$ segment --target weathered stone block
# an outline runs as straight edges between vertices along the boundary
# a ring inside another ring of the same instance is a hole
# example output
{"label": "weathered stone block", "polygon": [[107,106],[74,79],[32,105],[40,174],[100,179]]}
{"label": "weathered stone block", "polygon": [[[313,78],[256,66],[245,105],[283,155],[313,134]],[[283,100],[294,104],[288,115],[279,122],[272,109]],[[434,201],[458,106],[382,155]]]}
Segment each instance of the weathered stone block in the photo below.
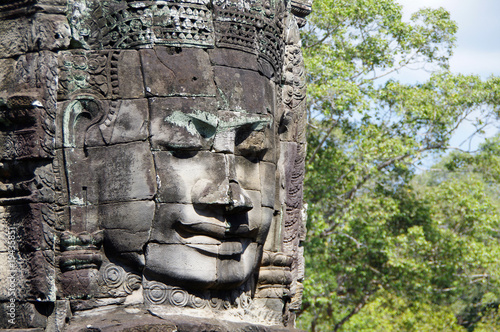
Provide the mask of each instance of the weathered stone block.
{"label": "weathered stone block", "polygon": [[275,141],[274,130],[274,125],[270,122],[266,127],[259,130],[252,130],[251,126],[244,127],[237,131],[236,138],[236,148],[235,150],[236,154],[241,155],[255,162],[263,161],[276,162],[276,158],[275,158],[277,142]]}
{"label": "weathered stone block", "polygon": [[9,58],[7,59],[0,59],[0,103],[6,103],[8,95],[8,91],[11,90],[14,83],[14,76],[15,66],[16,60]]}
{"label": "weathered stone block", "polygon": [[217,108],[215,98],[186,98],[173,97],[169,98],[150,98],[151,120],[151,141],[153,149],[197,150],[211,148],[218,123],[214,115]]}
{"label": "weathered stone block", "polygon": [[120,229],[127,230],[132,233],[137,232],[144,232],[149,231],[151,227],[155,209],[155,203],[152,201],[134,201],[130,202],[124,202],[98,205],[99,215],[101,218],[101,225],[106,229]]}
{"label": "weathered stone block", "polygon": [[118,62],[118,68],[117,72],[120,97],[125,99],[134,98],[140,98],[145,96],[144,81],[141,69],[141,59],[138,51],[134,50],[123,50],[120,54]]}
{"label": "weathered stone block", "polygon": [[153,158],[149,149],[149,143],[145,142],[138,142],[111,146],[106,148],[96,148],[91,152],[93,164],[91,169],[96,169],[98,173],[98,181],[101,189],[99,192],[99,202],[105,202],[152,199],[156,191],[156,173],[154,167]]}
{"label": "weathered stone block", "polygon": [[140,50],[146,93],[153,96],[215,96],[215,86],[208,54],[205,50],[196,48],[187,48],[181,49],[168,47],[158,46],[153,49]]}
{"label": "weathered stone block", "polygon": [[52,302],[56,300],[56,284],[55,286],[56,274],[55,265],[56,263],[54,250],[39,250],[29,254],[29,264],[31,271],[28,279],[31,287],[29,294],[25,294],[25,298],[32,301],[43,301]]}
{"label": "weathered stone block", "polygon": [[235,159],[237,179],[240,185],[246,190],[260,190],[261,186],[261,180],[259,163],[253,162],[244,157],[236,156]]}
{"label": "weathered stone block", "polygon": [[249,113],[255,113],[264,114],[273,113],[275,108],[274,104],[275,102],[274,90],[271,83],[268,79],[257,72],[241,69],[235,69],[216,65],[213,69],[218,93],[217,97],[220,104],[223,109],[237,111],[245,111]]}
{"label": "weathered stone block", "polygon": [[[0,328],[10,329],[14,329],[14,331],[19,331],[40,332],[44,331],[47,324],[47,318],[50,314],[51,307],[50,304],[24,302],[14,302],[14,311],[12,308],[11,302],[7,301],[7,302],[0,303]],[[13,311],[15,312],[14,325],[9,322],[12,316],[8,315]],[[19,330],[24,329],[26,330]]]}
{"label": "weathered stone block", "polygon": [[274,214],[273,210],[273,216],[272,220],[266,240],[264,244],[264,250],[276,252],[282,250],[282,214]]}
{"label": "weathered stone block", "polygon": [[234,154],[235,150],[235,140],[236,132],[233,130],[229,130],[225,131],[221,131],[217,133],[216,133],[212,147],[213,151],[218,152]]}
{"label": "weathered stone block", "polygon": [[12,297],[17,301],[24,298],[23,294],[28,294],[30,290],[29,286],[27,282],[31,272],[27,262],[27,254],[21,254],[15,246],[16,250],[12,250],[8,252],[4,252],[0,253],[0,262],[3,268],[0,271],[0,278],[3,282],[0,285],[0,301],[9,301]]}
{"label": "weathered stone block", "polygon": [[217,281],[230,287],[234,287],[243,283],[246,279],[246,277],[250,275],[252,270],[257,266],[257,254],[259,251],[257,242],[248,242],[243,244],[243,254],[240,255],[238,261],[231,257],[227,257],[226,259],[221,259],[217,260]]}
{"label": "weathered stone block", "polygon": [[66,167],[68,170],[70,203],[77,205],[82,205],[110,202],[151,199],[156,191],[156,175],[152,156],[147,142],[134,142],[136,143],[119,144],[106,147],[99,147],[89,148],[86,157],[84,152],[77,149],[67,149],[66,158]]}
{"label": "weathered stone block", "polygon": [[149,231],[131,232],[127,230],[121,229],[107,229],[105,232],[107,254],[111,256],[120,255],[126,253],[134,252],[139,254],[143,254],[142,253],[144,246],[148,241],[150,237]]}
{"label": "weathered stone block", "polygon": [[23,252],[16,250],[9,251],[5,253],[0,253],[0,262],[6,268],[0,269],[0,274],[1,280],[6,280],[0,284],[0,300],[9,300],[13,297],[16,301],[27,300],[50,301],[55,300],[55,272],[53,265],[55,262],[53,250],[43,250],[31,252]]}
{"label": "weathered stone block", "polygon": [[119,143],[131,142],[140,140],[144,141],[148,138],[149,116],[149,110],[148,101],[145,99],[136,99],[132,100],[122,100],[116,110],[113,110],[113,114],[109,114],[107,120],[99,126],[102,135],[108,143],[112,144]]}
{"label": "weathered stone block", "polygon": [[1,227],[5,229],[0,238],[7,241],[0,247],[0,251],[7,252],[10,244],[15,245],[16,251],[21,251],[25,253],[40,250],[49,250],[53,248],[55,239],[55,235],[47,224],[44,224],[45,216],[42,212],[43,204],[26,204],[22,205],[18,205],[2,207]]}
{"label": "weathered stone block", "polygon": [[[99,215],[102,219],[102,226],[105,230],[105,246],[107,254],[120,257],[134,251],[137,254],[131,254],[135,260],[139,259],[137,255],[143,255],[142,251],[146,242],[150,239],[150,232],[152,225],[155,209],[155,203],[151,201],[136,201],[130,202],[107,204],[99,206]],[[141,265],[145,264],[142,261]]]}
{"label": "weathered stone block", "polygon": [[155,162],[158,179],[158,190],[157,201],[165,203],[206,204],[219,205],[227,205],[229,198],[229,184],[227,180],[226,160],[223,154],[215,154],[208,152],[195,152],[191,154],[175,155],[169,152],[158,151],[154,153]]}
{"label": "weathered stone block", "polygon": [[0,58],[4,58],[26,53],[26,52],[31,51],[49,50],[65,48],[69,46],[71,30],[66,17],[62,15],[43,14],[39,13],[30,17],[18,17],[10,19],[3,18],[0,22],[0,34],[2,37],[0,40]]}
{"label": "weathered stone block", "polygon": [[57,15],[40,13],[35,15],[31,50],[58,50],[67,48],[69,46],[71,37],[71,29],[66,17],[63,15]]}
{"label": "weathered stone block", "polygon": [[262,162],[259,164],[260,182],[260,188],[262,195],[262,205],[267,207],[274,208],[275,203],[276,191],[276,187],[275,185],[277,181],[276,176],[276,166],[272,163]]}
{"label": "weathered stone block", "polygon": [[98,271],[95,269],[84,269],[78,270],[69,271],[62,273],[59,279],[60,293],[62,297],[73,298],[71,299],[80,298],[86,298],[91,296],[97,291],[98,287]]}
{"label": "weathered stone block", "polygon": [[87,171],[93,164],[92,158],[88,155],[86,155],[84,150],[80,148],[68,148],[64,150],[64,167],[67,171],[68,185],[68,200],[71,205],[82,206],[94,205],[98,203],[98,192],[100,188],[97,183],[97,174],[95,169],[92,173]]}
{"label": "weathered stone block", "polygon": [[[82,193],[83,197],[83,201],[79,201],[73,200],[71,203],[79,205],[72,205],[68,207],[69,213],[69,218],[72,232],[96,231],[100,225],[100,217],[98,213],[98,209],[97,205],[93,205],[96,200],[96,196],[91,194],[86,193],[85,190]],[[89,198],[89,194],[93,198]],[[89,202],[91,199],[92,203]]]}
{"label": "weathered stone block", "polygon": [[29,20],[25,17],[20,18],[8,19],[2,19],[0,22],[0,34],[2,37],[0,41],[0,57],[7,57],[15,55],[20,54],[26,53],[29,49],[29,43],[30,45],[29,36],[30,34],[28,30],[30,27]]}
{"label": "weathered stone block", "polygon": [[[260,228],[259,227],[259,232],[257,233],[256,242],[260,244],[264,244],[266,243],[268,238],[273,238],[276,236],[275,231],[275,229],[271,228],[273,225],[274,213],[274,209],[266,207],[263,206],[261,210],[262,220],[263,222]],[[270,236],[269,233],[273,233]]]}
{"label": "weathered stone block", "polygon": [[[56,92],[57,86],[57,55],[52,52],[44,51],[24,54],[18,58],[15,69],[14,82],[15,86],[12,86],[11,94],[20,95],[28,94],[28,95],[36,98],[44,106],[48,108],[47,102],[52,103],[56,101],[53,98]],[[45,81],[43,85],[40,84],[41,81]]]}
{"label": "weathered stone block", "polygon": [[251,232],[254,232],[260,229],[266,222],[266,221],[262,219],[261,195],[260,191],[246,190],[246,193],[250,198],[252,202],[253,208],[247,212],[248,216],[248,226]]}
{"label": "weathered stone block", "polygon": [[208,50],[208,55],[209,53],[211,64],[218,66],[225,66],[230,67],[250,70],[258,72],[260,67],[258,63],[258,59],[257,55],[237,50],[225,48],[216,48]]}

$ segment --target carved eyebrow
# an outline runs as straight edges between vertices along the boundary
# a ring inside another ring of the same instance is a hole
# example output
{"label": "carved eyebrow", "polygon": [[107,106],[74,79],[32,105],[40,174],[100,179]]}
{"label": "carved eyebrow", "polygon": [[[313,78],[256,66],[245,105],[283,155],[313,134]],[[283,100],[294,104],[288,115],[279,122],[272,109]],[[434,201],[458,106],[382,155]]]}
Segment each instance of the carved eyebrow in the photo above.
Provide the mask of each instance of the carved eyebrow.
{"label": "carved eyebrow", "polygon": [[238,112],[231,112],[231,117],[226,120],[220,120],[218,131],[225,131],[245,126],[251,126],[253,130],[259,131],[270,125],[272,122],[272,118],[267,115],[253,114]]}
{"label": "carved eyebrow", "polygon": [[219,122],[219,120],[217,116],[212,113],[196,110],[192,113],[185,113],[181,111],[175,111],[170,115],[165,118],[164,117],[164,121],[176,126],[185,128],[190,134],[194,135],[199,133],[204,137],[210,137],[214,135],[217,129]]}
{"label": "carved eyebrow", "polygon": [[163,120],[172,124],[173,125],[185,128],[190,134],[194,135],[198,133],[205,137],[211,137],[217,132],[223,132],[245,126],[251,126],[253,130],[261,130],[268,126],[272,123],[272,119],[269,115],[252,114],[240,112],[225,112],[223,116],[218,116],[212,113],[199,110],[196,110],[191,113],[185,113],[181,111],[173,111],[171,115],[168,116]]}

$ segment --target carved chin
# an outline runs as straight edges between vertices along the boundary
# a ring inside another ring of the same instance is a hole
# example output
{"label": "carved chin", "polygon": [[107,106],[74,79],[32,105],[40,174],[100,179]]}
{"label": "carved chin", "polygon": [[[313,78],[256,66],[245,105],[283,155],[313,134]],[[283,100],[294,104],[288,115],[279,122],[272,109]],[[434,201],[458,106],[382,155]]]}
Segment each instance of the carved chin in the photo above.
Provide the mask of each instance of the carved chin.
{"label": "carved chin", "polygon": [[166,283],[175,285],[193,287],[204,289],[221,289],[236,288],[248,280],[253,271],[256,267],[257,263],[259,249],[257,243],[242,242],[242,253],[230,256],[223,256],[215,254],[216,248],[208,250],[194,246],[188,246],[184,244],[165,244],[149,243],[145,254],[146,260],[145,275]]}

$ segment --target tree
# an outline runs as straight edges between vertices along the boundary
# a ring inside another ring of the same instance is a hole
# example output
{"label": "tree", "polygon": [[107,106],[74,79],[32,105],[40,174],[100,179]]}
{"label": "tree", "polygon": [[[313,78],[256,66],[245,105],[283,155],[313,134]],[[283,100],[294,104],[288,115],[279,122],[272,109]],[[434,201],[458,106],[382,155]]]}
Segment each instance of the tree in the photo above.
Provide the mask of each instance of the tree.
{"label": "tree", "polygon": [[[480,262],[491,241],[474,252],[468,251],[468,237],[443,226],[451,216],[463,212],[453,209],[450,216],[436,214],[447,199],[458,199],[459,193],[468,186],[480,188],[481,181],[453,184],[446,188],[436,187],[435,197],[427,197],[415,188],[416,169],[420,161],[429,154],[441,155],[450,149],[449,140],[463,121],[473,114],[479,119],[474,123],[479,133],[485,125],[497,119],[500,103],[500,79],[495,77],[483,81],[477,76],[453,74],[448,71],[448,61],[452,53],[457,28],[445,9],[423,9],[413,15],[410,22],[402,22],[401,6],[394,0],[315,0],[309,22],[303,30],[303,51],[308,72],[308,119],[309,123],[307,169],[305,195],[308,202],[308,243],[306,247],[306,294],[299,323],[302,328],[312,331],[338,331],[348,324],[365,307],[388,297],[381,294],[393,294],[407,305],[418,303],[429,312],[439,306],[453,304],[479,267],[473,264],[469,269],[461,269],[463,262]],[[430,78],[423,83],[406,84],[396,80],[398,70],[416,66],[433,69]],[[479,195],[480,191],[468,193],[464,204],[479,204],[484,209],[470,217],[472,223],[479,223],[486,209],[496,205]]]}

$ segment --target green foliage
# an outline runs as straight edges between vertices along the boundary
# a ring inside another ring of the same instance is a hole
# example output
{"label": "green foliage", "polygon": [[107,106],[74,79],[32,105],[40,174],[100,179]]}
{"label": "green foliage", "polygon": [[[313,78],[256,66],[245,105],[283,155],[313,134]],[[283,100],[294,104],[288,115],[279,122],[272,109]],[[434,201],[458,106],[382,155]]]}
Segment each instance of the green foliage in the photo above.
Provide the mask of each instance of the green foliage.
{"label": "green foliage", "polygon": [[[396,331],[454,330],[491,327],[496,324],[492,313],[497,309],[498,270],[498,255],[500,156],[499,139],[486,142],[479,153],[453,153],[436,166],[442,171],[416,174],[416,165],[431,152],[439,156],[449,150],[449,140],[463,122],[474,114],[478,119],[474,124],[479,133],[490,121],[496,121],[500,106],[500,79],[492,76],[489,80],[447,72],[448,60],[452,53],[457,27],[444,9],[423,9],[413,15],[409,23],[402,21],[401,8],[395,0],[315,0],[309,23],[303,30],[304,56],[308,73],[309,123],[307,169],[305,193],[308,204],[308,239],[306,247],[306,267],[305,296],[298,326],[309,331],[365,330]],[[434,71],[426,82],[405,85],[394,78],[400,68],[423,66]]]}
{"label": "green foliage", "polygon": [[456,319],[454,314],[450,307],[445,307],[422,301],[407,301],[388,292],[382,292],[377,298],[372,301],[364,308],[362,313],[352,318],[346,325],[344,330],[349,331],[362,331],[399,332],[403,331],[420,332],[433,332],[437,331],[462,332],[466,331],[464,328],[456,324]]}

